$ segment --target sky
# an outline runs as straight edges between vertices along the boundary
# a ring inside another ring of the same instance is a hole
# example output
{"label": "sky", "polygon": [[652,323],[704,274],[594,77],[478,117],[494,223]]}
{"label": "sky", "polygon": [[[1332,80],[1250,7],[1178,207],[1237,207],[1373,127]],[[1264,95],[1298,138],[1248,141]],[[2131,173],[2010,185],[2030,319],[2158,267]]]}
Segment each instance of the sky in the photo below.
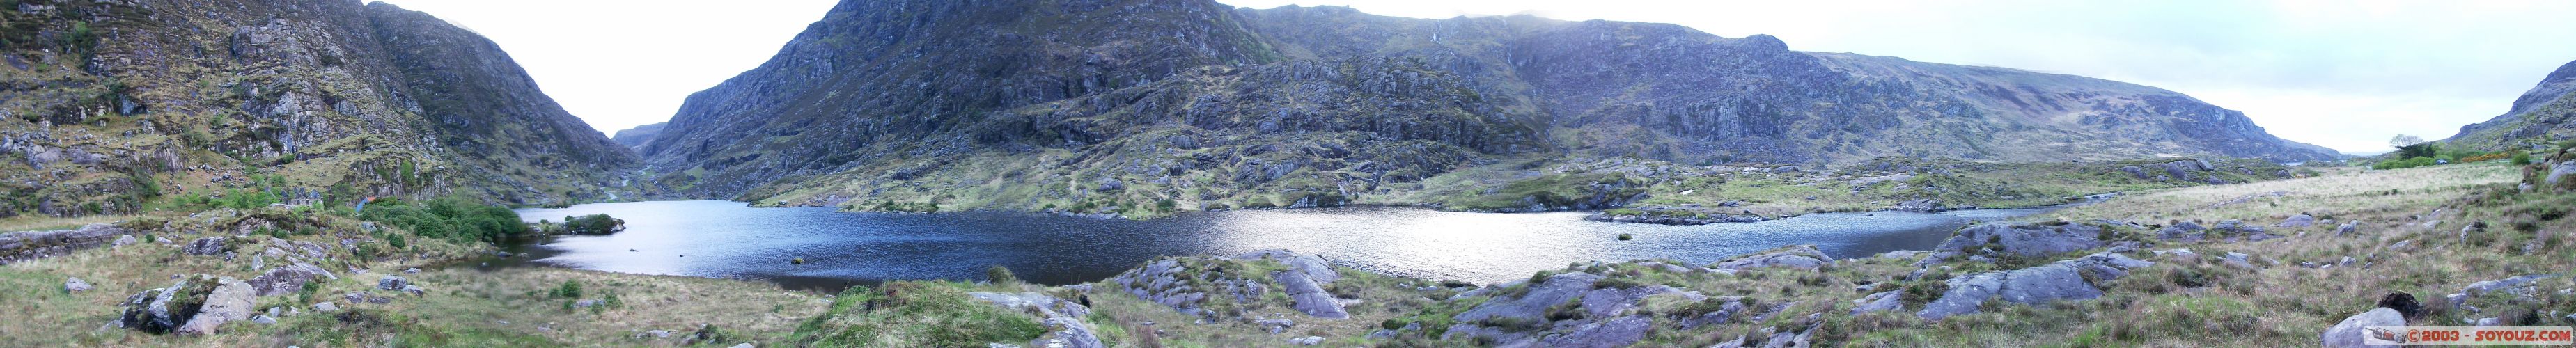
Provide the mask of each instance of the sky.
{"label": "sky", "polygon": [[[2356,153],[2386,152],[2389,137],[2403,133],[2435,140],[2453,135],[2460,126],[2494,118],[2549,71],[2576,58],[2576,27],[2564,18],[2576,10],[2576,1],[2036,1],[1879,1],[1409,0],[1217,0],[1233,6],[1268,8],[1291,4],[1348,6],[1373,14],[1423,18],[1523,14],[1559,19],[1676,23],[1728,38],[1769,33],[1796,50],[1895,56],[1917,61],[2002,67],[2094,77],[2166,88],[2244,113],[2275,136]],[[740,0],[713,7],[702,1],[633,0],[610,6],[584,1],[474,0],[386,0],[406,8],[423,11],[490,37],[524,66],[549,95],[596,128],[609,132],[669,119],[685,96],[756,66],[833,5],[834,0]]]}

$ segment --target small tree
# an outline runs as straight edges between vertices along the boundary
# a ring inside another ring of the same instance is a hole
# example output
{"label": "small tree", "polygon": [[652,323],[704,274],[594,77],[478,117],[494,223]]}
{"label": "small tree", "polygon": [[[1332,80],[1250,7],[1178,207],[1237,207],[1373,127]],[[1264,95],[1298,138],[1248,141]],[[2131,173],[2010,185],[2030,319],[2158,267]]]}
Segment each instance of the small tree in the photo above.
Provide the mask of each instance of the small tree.
{"label": "small tree", "polygon": [[2390,140],[2390,146],[2403,148],[2404,147],[2419,144],[2426,142],[2421,138],[2416,136],[2404,134],[2398,134]]}

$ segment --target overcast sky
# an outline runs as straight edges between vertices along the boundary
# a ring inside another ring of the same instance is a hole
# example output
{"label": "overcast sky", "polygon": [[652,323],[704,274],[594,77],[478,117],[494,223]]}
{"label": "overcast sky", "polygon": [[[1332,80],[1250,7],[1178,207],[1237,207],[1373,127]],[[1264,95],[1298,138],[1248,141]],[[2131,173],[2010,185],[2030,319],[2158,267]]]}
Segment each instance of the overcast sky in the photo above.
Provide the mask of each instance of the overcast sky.
{"label": "overcast sky", "polygon": [[[1264,8],[1286,5],[1347,5],[1374,14],[1429,18],[1475,15],[1530,14],[1559,19],[1677,23],[1725,37],[1770,33],[1797,50],[1896,56],[1918,61],[1993,66],[2095,77],[2167,88],[2245,113],[2276,136],[2354,152],[2383,152],[2391,135],[2402,133],[2437,139],[2453,135],[2461,125],[2486,120],[2508,110],[2510,102],[2555,67],[2576,59],[2576,1],[2144,1],[1744,2],[1610,0],[1558,1],[1518,0],[1218,0],[1231,5]],[[483,34],[498,42],[564,107],[605,132],[668,120],[684,96],[758,65],[836,2],[832,0],[642,1],[387,0],[410,9],[424,11]]]}

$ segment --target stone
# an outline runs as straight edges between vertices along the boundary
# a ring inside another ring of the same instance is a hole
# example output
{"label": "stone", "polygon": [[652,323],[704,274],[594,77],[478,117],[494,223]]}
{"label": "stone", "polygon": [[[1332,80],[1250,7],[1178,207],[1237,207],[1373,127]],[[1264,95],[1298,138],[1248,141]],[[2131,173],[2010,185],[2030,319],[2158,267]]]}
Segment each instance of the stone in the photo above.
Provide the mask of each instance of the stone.
{"label": "stone", "polygon": [[[2371,310],[2351,316],[2324,331],[2320,336],[2321,345],[2326,347],[2343,348],[2369,348],[2364,343],[2365,328],[2372,326],[2406,326],[2404,318],[2396,310],[2385,308],[2375,308]],[[2366,334],[2382,334],[2374,331]]]}
{"label": "stone", "polygon": [[120,246],[130,245],[138,242],[137,238],[129,234],[127,235],[121,235],[120,237],[113,241],[112,245],[122,247]]}
{"label": "stone", "polygon": [[1319,345],[1323,340],[1323,338],[1319,336],[1304,336],[1306,337],[1293,338],[1289,339],[1287,343],[1298,345]]}
{"label": "stone", "polygon": [[2161,250],[2152,252],[2159,258],[2169,260],[2185,260],[2197,258],[2198,255],[2189,249],[2170,249],[2168,250]]}
{"label": "stone", "polygon": [[[130,232],[111,224],[100,223],[87,225],[70,230],[30,231],[0,233],[0,266],[21,260],[46,258],[64,255],[72,251],[99,247],[110,244],[112,239]],[[0,152],[7,152],[4,148]]]}
{"label": "stone", "polygon": [[2249,262],[2249,255],[2235,252],[2229,252],[2223,256],[2222,263],[2228,266],[2249,269],[2257,269],[2261,268],[2254,265]]}
{"label": "stone", "polygon": [[2305,214],[2296,214],[2275,225],[2275,227],[2305,227],[2310,226],[2316,223],[2316,219],[2312,216]]}
{"label": "stone", "polygon": [[1254,324],[1261,327],[1266,331],[1272,334],[1276,334],[1284,332],[1295,325],[1293,321],[1284,319],[1267,319],[1254,321]]}
{"label": "stone", "polygon": [[173,332],[185,335],[200,335],[213,334],[223,323],[249,319],[252,313],[256,295],[255,290],[248,284],[228,277],[217,280],[219,285],[203,299],[203,303],[189,319]]}
{"label": "stone", "polygon": [[1106,347],[1095,333],[1079,318],[1067,317],[1050,317],[1042,321],[1043,326],[1050,331],[1031,341],[1029,346],[1034,347],[1063,348],[1101,348]]}
{"label": "stone", "polygon": [[381,278],[375,288],[382,290],[400,290],[409,284],[408,280],[399,276],[387,275]]}
{"label": "stone", "polygon": [[2502,322],[2496,317],[2488,317],[2476,319],[2473,326],[2484,327],[2497,326],[2501,326]]}
{"label": "stone", "polygon": [[1103,343],[1081,319],[1090,313],[1089,308],[1078,303],[1032,292],[1011,293],[971,292],[970,297],[1008,309],[1030,313],[1038,315],[1049,332],[1030,342],[1032,347],[1102,347]]}
{"label": "stone", "polygon": [[203,237],[193,241],[183,248],[184,254],[204,256],[221,255],[225,252],[225,237]]}
{"label": "stone", "polygon": [[335,312],[341,309],[336,304],[332,302],[325,301],[312,305],[313,309],[320,312]]}
{"label": "stone", "polygon": [[400,291],[411,294],[417,296],[421,295],[425,295],[426,289],[416,285],[405,285]]}
{"label": "stone", "polygon": [[1741,256],[1710,265],[1711,268],[1740,270],[1769,267],[1786,267],[1806,269],[1814,269],[1834,263],[1834,259],[1812,245],[1795,245],[1762,252]]}
{"label": "stone", "polygon": [[2101,228],[2086,224],[2024,224],[1999,222],[1981,224],[1961,229],[1933,250],[1940,251],[1982,255],[1994,252],[2026,257],[2048,256],[2102,247],[2105,243],[2098,239],[2102,232]]}
{"label": "stone", "polygon": [[294,265],[278,267],[253,278],[248,282],[256,289],[259,296],[275,296],[299,291],[307,283],[319,278],[337,279],[329,271],[309,264],[298,263]]}
{"label": "stone", "polygon": [[2554,274],[2535,274],[2496,280],[2481,281],[2473,283],[2463,288],[2462,292],[2475,296],[2488,292],[2522,286],[2538,280],[2554,277]]}
{"label": "stone", "polygon": [[1998,299],[2009,302],[2037,305],[2060,300],[2078,300],[2095,298],[2102,295],[2102,291],[2087,280],[2109,281],[2127,275],[2128,270],[2153,265],[2153,262],[2132,259],[2120,254],[2104,252],[2034,267],[2008,271],[1993,271],[1955,276],[1947,281],[1948,289],[1938,298],[1928,303],[1916,314],[1924,319],[1937,320],[1948,316],[1978,312],[1981,304],[1989,299]]}
{"label": "stone", "polygon": [[576,300],[573,305],[576,308],[587,308],[600,305],[603,301],[594,299],[583,299],[579,300]]}
{"label": "stone", "polygon": [[1897,310],[1902,308],[1901,295],[1902,290],[1893,290],[1868,295],[1852,301],[1856,305],[1850,314],[1855,315],[1871,312]]}
{"label": "stone", "polygon": [[1926,199],[1918,199],[1900,202],[1889,210],[1920,212],[1938,212],[1942,210],[1940,202],[1936,200]]}
{"label": "stone", "polygon": [[276,320],[272,315],[257,315],[251,318],[251,322],[262,324],[275,324]]}
{"label": "stone", "polygon": [[1344,319],[1349,317],[1342,304],[1318,282],[1308,276],[1306,272],[1290,270],[1272,273],[1273,280],[1292,301],[1292,308],[1302,313],[1319,318],[1336,319]]}
{"label": "stone", "polygon": [[1564,334],[1547,336],[1539,340],[1535,346],[1542,347],[1578,347],[1609,348],[1629,346],[1643,339],[1651,327],[1651,320],[1642,315],[1629,315],[1606,320],[1583,324]]}
{"label": "stone", "polygon": [[81,292],[95,289],[92,285],[77,277],[68,277],[64,284],[64,289],[68,292]]}
{"label": "stone", "polygon": [[416,268],[407,268],[401,272],[407,274],[416,274],[420,272],[420,269]]}
{"label": "stone", "polygon": [[1328,261],[1316,255],[1295,253],[1282,249],[1271,249],[1244,254],[1238,257],[1242,259],[1257,260],[1276,260],[1287,266],[1294,271],[1305,273],[1308,278],[1319,284],[1328,285],[1338,280],[1340,276]]}
{"label": "stone", "polygon": [[666,330],[660,330],[648,330],[637,337],[650,336],[656,338],[667,338],[671,333]]}

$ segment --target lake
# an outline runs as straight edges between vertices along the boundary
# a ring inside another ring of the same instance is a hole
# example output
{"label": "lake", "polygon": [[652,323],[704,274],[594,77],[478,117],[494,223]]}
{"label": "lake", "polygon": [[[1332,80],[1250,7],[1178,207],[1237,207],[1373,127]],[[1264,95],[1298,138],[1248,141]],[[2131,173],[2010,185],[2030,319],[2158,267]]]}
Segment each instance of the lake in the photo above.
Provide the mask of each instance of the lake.
{"label": "lake", "polygon": [[[853,213],[818,207],[757,208],[730,201],[658,201],[577,205],[560,209],[518,209],[524,221],[560,220],[569,215],[608,214],[626,221],[627,231],[605,236],[566,236],[519,248],[538,264],[612,272],[769,280],[797,289],[830,289],[893,280],[981,280],[988,265],[1006,265],[1023,280],[1047,284],[1066,284],[1101,280],[1161,256],[1208,254],[1230,255],[1264,249],[1285,249],[1321,255],[1339,265],[1392,275],[1491,283],[1524,278],[1536,271],[1562,267],[1572,262],[1667,258],[1703,264],[1731,256],[1790,244],[1814,244],[1835,258],[1864,257],[1887,251],[1930,249],[1956,230],[1973,222],[2007,219],[2042,212],[2053,208],[1974,210],[1933,213],[1895,212],[1813,214],[1766,222],[1679,226],[1584,221],[1585,212],[1507,213],[1447,212],[1415,207],[1367,207],[1199,212],[1146,221],[1114,220],[1013,212]],[[1620,233],[1632,234],[1635,240],[1616,240]]]}

